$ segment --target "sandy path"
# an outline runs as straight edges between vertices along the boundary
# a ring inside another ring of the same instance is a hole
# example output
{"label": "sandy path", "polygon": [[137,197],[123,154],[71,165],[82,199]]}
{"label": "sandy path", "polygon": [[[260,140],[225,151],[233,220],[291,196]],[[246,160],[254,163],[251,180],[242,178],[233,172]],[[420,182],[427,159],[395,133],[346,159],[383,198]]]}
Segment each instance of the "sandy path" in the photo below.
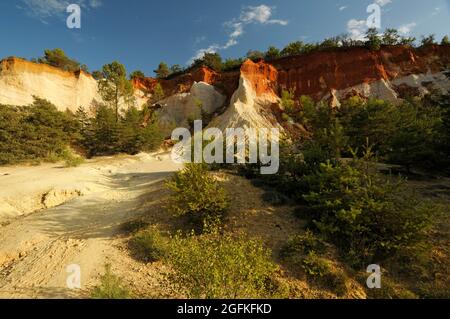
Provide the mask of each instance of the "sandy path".
{"label": "sandy path", "polygon": [[[76,169],[69,169],[47,165],[40,167],[8,168],[9,185],[2,179],[0,170],[0,193],[11,202],[19,202],[19,198],[15,198],[11,189],[15,189],[19,197],[23,190],[31,192],[22,200],[26,202],[29,198],[42,196],[42,190],[59,189],[55,196],[56,201],[67,201],[58,206],[41,210],[33,213],[28,209],[25,215],[10,219],[0,227],[0,298],[53,298],[76,297],[80,295],[80,291],[67,289],[66,281],[68,276],[67,265],[76,264],[81,268],[82,289],[86,290],[96,279],[108,260],[117,258],[117,238],[118,226],[125,221],[148,212],[150,202],[159,200],[163,180],[180,167],[171,161],[168,155],[160,156],[139,155],[134,157],[107,158],[89,162]],[[63,198],[64,191],[82,187],[84,193],[76,196],[67,191],[68,196]]]}

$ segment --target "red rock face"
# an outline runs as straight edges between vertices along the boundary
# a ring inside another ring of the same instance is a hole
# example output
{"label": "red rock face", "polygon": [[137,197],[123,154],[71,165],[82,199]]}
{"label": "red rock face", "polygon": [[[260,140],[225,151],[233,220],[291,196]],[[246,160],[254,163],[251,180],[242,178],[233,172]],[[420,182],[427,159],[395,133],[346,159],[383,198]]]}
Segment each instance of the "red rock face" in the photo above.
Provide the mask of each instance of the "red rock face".
{"label": "red rock face", "polygon": [[364,83],[370,83],[384,79],[389,80],[413,74],[441,71],[450,65],[450,46],[436,46],[419,49],[415,49],[405,46],[386,47],[378,51],[372,51],[362,48],[341,49],[332,51],[314,53],[280,59],[272,63],[279,71],[278,81],[279,89],[294,89],[297,97],[301,95],[308,95],[316,99],[320,99],[332,90],[341,90]]}
{"label": "red rock face", "polygon": [[233,72],[219,73],[207,67],[202,67],[187,73],[167,79],[158,80],[153,78],[137,79],[133,81],[134,87],[138,89],[152,91],[158,82],[160,83],[166,96],[168,96],[179,93],[184,93],[189,92],[192,86],[196,82],[204,82],[215,86],[220,91],[227,96],[231,96],[238,87],[239,79],[239,72]]}
{"label": "red rock face", "polygon": [[257,95],[268,94],[276,94],[277,89],[278,85],[278,72],[275,67],[263,61],[255,63],[250,60],[246,60],[241,67],[241,73],[246,79],[250,81]]}
{"label": "red rock face", "polygon": [[135,82],[135,87],[153,89],[156,83],[160,82],[167,96],[177,93],[188,92],[194,82],[202,81],[213,85],[229,99],[238,87],[240,75],[244,75],[252,84],[257,94],[280,94],[283,89],[294,89],[296,97],[307,94],[318,101],[333,90],[340,90],[366,83],[370,83],[382,80],[389,80],[410,75],[431,72],[438,72],[450,67],[450,45],[434,45],[424,48],[416,49],[405,46],[386,47],[374,52],[364,48],[349,48],[318,52],[283,58],[268,63],[263,61],[257,63],[247,60],[241,67],[240,71],[218,73],[206,67],[199,68],[188,73],[165,80],[157,80],[149,78],[142,81]]}

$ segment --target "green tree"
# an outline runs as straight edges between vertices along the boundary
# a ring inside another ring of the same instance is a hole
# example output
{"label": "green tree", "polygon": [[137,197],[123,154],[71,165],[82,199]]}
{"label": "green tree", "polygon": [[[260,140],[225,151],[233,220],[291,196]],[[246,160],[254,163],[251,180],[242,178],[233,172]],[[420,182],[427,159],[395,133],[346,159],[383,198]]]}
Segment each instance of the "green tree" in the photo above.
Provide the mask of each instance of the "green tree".
{"label": "green tree", "polygon": [[206,66],[210,68],[215,71],[221,71],[222,69],[222,59],[219,53],[205,53],[203,57],[200,59],[195,60],[192,66],[193,67]]}
{"label": "green tree", "polygon": [[157,83],[154,88],[150,99],[150,104],[154,104],[164,99],[165,97],[165,93],[160,83]]}
{"label": "green tree", "polygon": [[320,49],[337,48],[341,46],[341,38],[339,37],[331,37],[333,38],[328,38],[323,41],[323,42],[319,44]]}
{"label": "green tree", "polygon": [[305,44],[301,41],[298,41],[290,43],[281,51],[281,55],[284,56],[289,56],[301,54],[303,52]]}
{"label": "green tree", "polygon": [[293,116],[296,110],[295,95],[295,91],[292,89],[288,90],[284,90],[282,91],[281,102],[281,106],[286,113],[290,116]]}
{"label": "green tree", "polygon": [[435,35],[433,34],[431,34],[427,36],[422,36],[422,38],[421,42],[422,46],[427,46],[436,44],[435,37]]}
{"label": "green tree", "polygon": [[145,74],[141,71],[139,70],[137,70],[133,72],[130,75],[130,80],[137,79],[143,79],[145,78]]}
{"label": "green tree", "polygon": [[388,148],[387,157],[390,162],[403,165],[410,171],[412,166],[434,166],[439,159],[439,153],[437,146],[440,139],[439,131],[442,124],[442,116],[439,108],[429,105],[426,109],[417,102],[405,102],[397,107],[397,113],[395,125],[396,127],[389,139],[387,144]]}
{"label": "green tree", "polygon": [[272,46],[270,47],[269,47],[265,54],[265,58],[268,60],[270,60],[278,58],[281,56],[280,50],[277,48],[273,46]]}
{"label": "green tree", "polygon": [[239,68],[242,64],[244,62],[242,58],[238,58],[240,59],[227,59],[223,62],[222,67],[222,71],[226,71],[233,70]]}
{"label": "green tree", "polygon": [[102,72],[103,78],[99,81],[98,86],[99,92],[106,103],[115,110],[116,123],[119,123],[120,111],[120,105],[122,104],[130,106],[133,102],[133,93],[134,93],[132,84],[126,77],[127,73],[125,67],[120,62],[115,61],[111,63],[103,66]]}
{"label": "green tree", "polygon": [[221,226],[226,212],[229,206],[229,199],[225,190],[214,178],[208,171],[206,164],[193,164],[191,163],[186,165],[184,169],[176,173],[171,180],[166,183],[166,186],[173,192],[170,199],[170,211],[177,216],[185,216],[189,218],[195,228],[201,232],[216,232]]}
{"label": "green tree", "polygon": [[387,29],[386,29],[382,37],[382,43],[385,45],[395,45],[399,43],[400,39],[400,37],[397,30],[395,29],[389,28]]}
{"label": "green tree", "polygon": [[31,105],[20,107],[16,107],[0,105],[0,164],[9,164],[35,160],[53,161],[63,159],[66,150],[69,144],[74,141],[76,136],[77,126],[72,116],[67,113],[58,111],[56,107],[46,100],[35,97],[34,101]]}
{"label": "green tree", "polygon": [[92,74],[93,78],[97,80],[101,80],[103,77],[103,75],[101,71],[97,70],[95,71],[93,71]]}
{"label": "green tree", "polygon": [[157,70],[154,71],[157,77],[157,78],[162,79],[167,78],[171,73],[168,66],[165,62],[161,62],[158,66]]}
{"label": "green tree", "polygon": [[253,61],[255,61],[259,60],[264,59],[264,53],[261,52],[256,50],[249,50],[247,53],[247,58]]}
{"label": "green tree", "polygon": [[450,40],[448,36],[449,35],[446,35],[442,38],[441,45],[446,45],[450,44]]}
{"label": "green tree", "polygon": [[416,38],[414,37],[401,37],[400,42],[400,44],[410,46],[414,46],[414,44],[416,40]]}
{"label": "green tree", "polygon": [[379,50],[381,46],[382,42],[378,33],[378,30],[375,28],[369,28],[366,33],[366,38],[367,40],[365,44],[367,48],[368,48],[371,50]]}
{"label": "green tree", "polygon": [[59,68],[63,70],[72,72],[79,71],[80,69],[87,72],[87,68],[84,64],[83,66],[77,61],[66,56],[65,52],[61,49],[57,48],[52,50],[48,49],[44,51],[44,56],[38,59],[38,62],[50,65]]}
{"label": "green tree", "polygon": [[178,64],[174,64],[176,65],[172,65],[170,69],[171,74],[175,74],[183,72],[183,68]]}

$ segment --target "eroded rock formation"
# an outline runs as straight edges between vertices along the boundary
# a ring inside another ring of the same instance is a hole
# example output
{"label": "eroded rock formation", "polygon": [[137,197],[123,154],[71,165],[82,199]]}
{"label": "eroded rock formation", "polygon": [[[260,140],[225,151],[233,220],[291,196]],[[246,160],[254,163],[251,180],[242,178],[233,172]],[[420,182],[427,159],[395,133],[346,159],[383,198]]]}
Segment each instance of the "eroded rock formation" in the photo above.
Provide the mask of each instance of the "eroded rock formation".
{"label": "eroded rock formation", "polygon": [[[137,107],[146,104],[158,82],[164,90],[165,98],[158,102],[161,123],[165,126],[186,126],[196,117],[201,117],[201,110],[208,115],[218,113],[222,114],[213,121],[220,127],[227,125],[251,126],[276,125],[283,113],[278,104],[282,90],[293,90],[296,96],[307,95],[318,101],[323,100],[328,101],[331,105],[338,106],[342,100],[354,95],[364,98],[380,98],[394,102],[411,95],[423,95],[432,91],[450,92],[450,45],[434,45],[416,49],[406,46],[383,47],[380,51],[373,51],[363,48],[343,48],[283,58],[268,62],[261,61],[257,63],[247,60],[238,71],[216,72],[207,67],[202,67],[161,80],[150,78],[133,80]],[[37,64],[14,58],[9,58],[0,62],[0,103],[17,105],[30,104],[34,95],[48,99],[62,110],[68,108],[73,111],[80,106],[89,107],[92,102],[99,99],[96,82],[90,75],[83,72],[73,73],[67,72],[42,64]]]}

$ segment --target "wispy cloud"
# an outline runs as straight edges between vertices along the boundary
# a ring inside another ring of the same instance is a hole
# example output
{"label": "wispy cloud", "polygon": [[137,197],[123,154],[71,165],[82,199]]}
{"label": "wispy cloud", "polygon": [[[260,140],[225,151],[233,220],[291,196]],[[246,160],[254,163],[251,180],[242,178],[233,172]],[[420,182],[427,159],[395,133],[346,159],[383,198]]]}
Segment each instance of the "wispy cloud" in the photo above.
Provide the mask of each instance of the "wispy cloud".
{"label": "wispy cloud", "polygon": [[258,6],[250,6],[244,7],[240,14],[239,18],[236,18],[230,21],[225,22],[223,25],[228,31],[228,38],[225,44],[213,44],[207,47],[198,50],[188,63],[192,63],[194,60],[202,58],[205,53],[215,53],[220,50],[224,50],[229,48],[238,44],[238,38],[242,36],[245,32],[245,27],[250,24],[269,25],[277,25],[286,26],[289,22],[286,20],[276,19],[272,19],[273,13],[276,8],[265,5]]}
{"label": "wispy cloud", "polygon": [[341,6],[337,9],[339,9],[339,11],[343,11],[349,7],[347,6]]}
{"label": "wispy cloud", "polygon": [[75,1],[71,0],[70,2],[66,0],[21,0],[22,5],[18,5],[17,7],[25,11],[29,15],[40,20],[43,23],[47,24],[49,19],[55,17],[61,18],[66,12],[67,6],[72,3],[77,3],[82,7],[88,9],[95,9],[99,7],[103,4],[102,0],[83,0]]}

